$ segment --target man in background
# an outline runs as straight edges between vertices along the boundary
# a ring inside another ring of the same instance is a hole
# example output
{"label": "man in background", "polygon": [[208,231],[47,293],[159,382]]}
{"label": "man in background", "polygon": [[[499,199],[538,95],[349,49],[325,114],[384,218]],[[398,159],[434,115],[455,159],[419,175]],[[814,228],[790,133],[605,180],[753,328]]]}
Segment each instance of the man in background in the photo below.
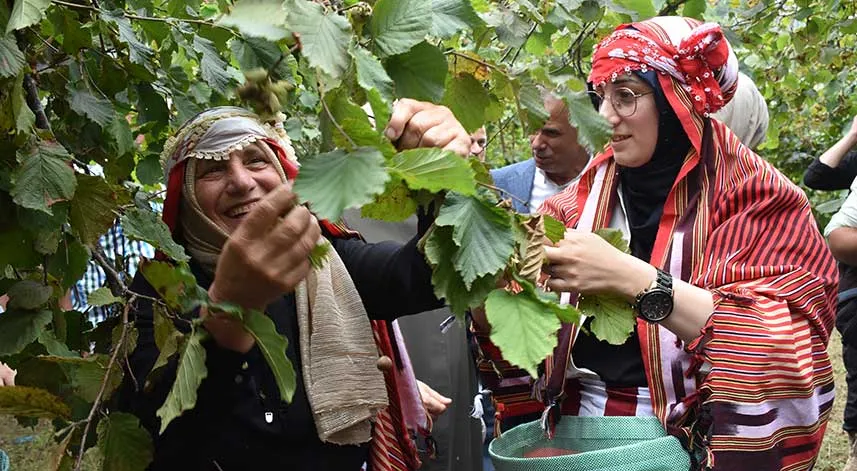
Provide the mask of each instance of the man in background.
{"label": "man in background", "polygon": [[[510,199],[514,210],[522,214],[536,214],[544,200],[560,192],[576,181],[590,160],[590,155],[578,142],[577,129],[570,124],[568,110],[563,101],[546,91],[543,95],[543,103],[550,116],[539,130],[529,137],[532,155],[530,159],[490,171],[495,185],[500,191],[500,198]],[[476,336],[479,344],[478,363],[481,388],[486,391],[484,405],[485,413],[483,417],[488,429],[488,439],[493,438],[495,430],[506,430],[512,426],[538,418],[545,407],[539,400],[529,399],[530,386],[528,373],[511,365],[495,354],[498,350],[491,343],[487,332],[477,331]],[[486,439],[483,466],[484,471],[493,471],[493,466],[488,456]],[[501,380],[507,380],[515,385],[511,386],[501,386]],[[497,414],[497,404],[502,404],[501,412]]]}
{"label": "man in background", "polygon": [[479,161],[484,162],[486,155],[486,150],[488,141],[487,138],[487,134],[485,126],[482,126],[471,134],[471,140],[470,155],[478,159]]}
{"label": "man in background", "polygon": [[[481,471],[481,451],[482,437],[481,422],[472,418],[470,413],[477,386],[475,366],[468,346],[466,329],[462,322],[455,320],[447,306],[431,311],[397,319],[407,348],[416,378],[422,383],[420,390],[424,405],[434,418],[431,434],[434,444],[421,439],[417,440],[423,463],[420,471]],[[348,227],[359,232],[369,242],[386,240],[409,241],[417,231],[417,218],[414,216],[400,223],[388,222],[361,218],[359,209],[345,210],[343,220]],[[436,458],[430,458],[431,447],[436,448]],[[435,416],[439,410],[444,413]]]}
{"label": "man in background", "polygon": [[545,199],[561,191],[574,182],[590,160],[590,156],[577,140],[577,130],[570,124],[568,111],[563,101],[549,94],[544,93],[544,107],[550,116],[543,126],[530,136],[532,155],[530,159],[490,171],[496,185],[501,191],[501,198],[511,198],[513,208],[518,212],[524,214],[535,214]]}
{"label": "man in background", "polygon": [[[397,321],[406,345],[424,405],[433,418],[431,442],[418,438],[422,464],[421,471],[482,471],[481,447],[483,438],[481,422],[471,416],[472,405],[477,391],[476,369],[470,351],[465,324],[453,318],[450,310],[445,307],[417,315],[401,317]],[[361,218],[359,209],[345,210],[343,221],[350,228],[359,232],[368,242],[390,240],[405,242],[410,240],[417,231],[417,218],[413,216],[405,221],[398,223]],[[470,157],[484,160],[487,143],[486,130],[484,126],[471,133]]]}

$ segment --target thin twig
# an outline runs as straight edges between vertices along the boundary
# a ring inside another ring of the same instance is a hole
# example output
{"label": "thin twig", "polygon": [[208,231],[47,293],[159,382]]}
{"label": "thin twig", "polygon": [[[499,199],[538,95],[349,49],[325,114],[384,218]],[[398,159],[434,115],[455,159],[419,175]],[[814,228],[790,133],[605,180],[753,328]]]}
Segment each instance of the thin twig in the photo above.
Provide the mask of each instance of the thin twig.
{"label": "thin twig", "polygon": [[104,271],[107,277],[108,284],[113,295],[117,297],[122,297],[127,291],[127,287],[119,274],[113,266],[108,261],[102,247],[98,244],[93,244],[92,251],[93,258],[96,262]]}
{"label": "thin twig", "polygon": [[[102,39],[101,50],[94,48],[83,48],[96,53],[110,60],[120,68],[125,70],[123,64],[110,54],[114,53],[117,49],[105,49]],[[60,60],[56,60],[52,63],[36,70],[37,74],[47,70],[49,70],[71,58],[67,55],[63,55]],[[61,51],[59,50],[38,34],[38,31],[31,26],[27,29],[55,52],[59,54]],[[99,37],[101,37],[101,33],[99,33]]]}
{"label": "thin twig", "polygon": [[[600,18],[593,23],[586,23],[567,51],[567,54],[570,60],[575,59],[575,67],[580,76],[584,76],[581,63],[582,61],[582,43],[587,36],[596,31],[602,19]],[[589,26],[592,26],[592,30],[588,31]]]}
{"label": "thin twig", "polygon": [[473,51],[474,53],[478,53],[479,49],[481,48],[481,44],[487,34],[492,31],[490,28],[485,28],[485,29],[482,33],[479,38],[477,38],[474,44],[475,44]]}
{"label": "thin twig", "polygon": [[67,2],[60,0],[52,0],[52,3],[73,8],[83,9],[93,11],[99,11],[99,9],[94,7],[90,5],[86,5]]}
{"label": "thin twig", "polygon": [[[201,25],[225,30],[235,34],[231,28],[207,21],[203,20],[182,18],[176,18],[170,17],[164,18],[143,16],[131,14],[123,12],[123,14],[126,18],[143,21],[166,22],[166,23],[177,22],[182,22]],[[59,0],[52,0],[57,1]]]}
{"label": "thin twig", "polygon": [[[585,77],[582,64],[583,62],[583,57],[582,38],[581,42],[575,50],[575,66],[580,76]],[[599,19],[595,24],[591,32],[594,33],[598,26],[601,20]]]}
{"label": "thin twig", "polygon": [[126,293],[134,297],[151,301],[154,303],[162,303],[163,301],[162,299],[150,296],[145,295],[131,290],[129,289],[130,290],[126,290]]}
{"label": "thin twig", "polygon": [[[41,102],[37,86],[32,74],[25,72],[23,80],[23,88],[25,92],[25,98],[28,106],[35,116],[35,124],[38,129],[46,130],[52,134],[51,127]],[[22,31],[15,31],[16,42],[21,52],[27,49]]]}
{"label": "thin twig", "polygon": [[687,2],[687,0],[678,0],[674,3],[667,1],[663,6],[659,12],[657,16],[667,16],[675,14],[680,6]]}
{"label": "thin twig", "polygon": [[270,80],[272,74],[283,61],[287,55],[291,55],[295,51],[301,48],[300,36],[293,32],[293,36],[296,40],[296,43],[291,47],[289,49],[287,53],[281,52],[280,56],[276,62],[267,70],[267,76]]}
{"label": "thin twig", "polygon": [[467,55],[454,50],[448,50],[443,53],[447,55],[452,55],[456,57],[460,57],[466,59],[494,70],[506,75],[505,71],[501,67],[497,66],[476,58]]}
{"label": "thin twig", "polygon": [[[515,117],[513,114],[512,116],[508,117],[505,121],[498,129],[486,142],[486,146],[493,142],[497,137],[503,135],[501,134],[508,125]],[[505,148],[504,151],[505,153]]]}
{"label": "thin twig", "polygon": [[97,85],[93,79],[92,81],[92,75],[89,71],[85,61],[81,60],[79,63],[81,67],[81,72],[83,72],[86,82],[102,95],[103,98],[109,99],[108,95],[103,92]]}
{"label": "thin twig", "polygon": [[581,56],[578,53],[580,49],[580,44],[589,27],[589,23],[585,23],[583,27],[578,35],[572,43],[567,53],[569,60],[574,60],[577,71],[579,75],[583,75],[582,68],[579,58]]}
{"label": "thin twig", "polygon": [[341,9],[337,10],[337,13],[342,13],[347,11],[351,9],[361,5],[361,2],[356,2],[355,4],[345,7]]}
{"label": "thin twig", "polygon": [[[502,152],[503,158],[505,160],[508,154],[505,137],[505,133],[501,132],[500,131],[499,135]],[[515,118],[513,114],[507,121],[508,122]]]}
{"label": "thin twig", "polygon": [[524,201],[507,191],[501,188],[482,182],[476,181],[477,185],[490,189],[501,194],[508,195],[508,196],[524,205],[528,205],[528,202]]}
{"label": "thin twig", "polygon": [[87,437],[93,418],[98,410],[111,376],[112,370],[120,351],[124,350],[124,344],[128,331],[129,324],[128,319],[128,314],[131,305],[137,300],[133,295],[128,301],[123,311],[123,327],[118,341],[114,348],[106,368],[106,372],[99,391],[87,417],[82,435],[77,459],[75,464],[74,471],[80,471]]}
{"label": "thin twig", "polygon": [[49,131],[52,135],[51,127],[41,102],[36,84],[31,74],[27,73],[24,77],[23,83],[23,87],[26,93],[26,100],[29,107],[36,117],[35,124],[37,128]]}
{"label": "thin twig", "polygon": [[[98,35],[100,47],[103,52],[105,49],[105,45],[102,32],[99,29]],[[100,10],[100,6],[97,1],[98,0],[91,0],[94,7]]]}
{"label": "thin twig", "polygon": [[508,56],[514,48],[512,47],[508,47],[503,54],[500,59],[499,62],[504,62]]}
{"label": "thin twig", "polygon": [[40,40],[49,48],[55,53],[59,54],[61,51],[40,35],[36,29],[32,27],[28,27],[28,30],[32,33]]}
{"label": "thin twig", "polygon": [[345,137],[352,147],[352,149],[356,149],[358,147],[352,139],[344,130],[334,117],[327,105],[323,93],[320,100],[326,113],[333,124],[341,134]]}
{"label": "thin twig", "polygon": [[85,420],[78,421],[72,422],[67,425],[53,434],[54,438],[57,439],[67,433],[73,433],[74,429],[79,426],[85,423]]}
{"label": "thin twig", "polygon": [[[742,28],[751,24],[758,24],[768,20],[771,16],[778,15],[783,18],[794,15],[795,11],[786,11],[785,6],[785,2],[775,2],[768,5],[754,15],[742,21],[737,21],[736,23],[729,25],[724,25],[734,30],[738,28]],[[762,12],[766,12],[762,16]]]}
{"label": "thin twig", "polygon": [[138,381],[135,374],[134,375],[133,369],[130,364],[130,361],[128,355],[128,348],[123,348],[124,359],[125,363],[125,371],[127,371],[128,375],[131,379],[135,391],[139,391],[140,389]]}
{"label": "thin twig", "polygon": [[160,196],[161,195],[166,193],[166,189],[164,189],[159,191],[151,193],[146,197],[147,201],[150,201]]}
{"label": "thin twig", "polygon": [[534,23],[531,27],[524,40],[524,43],[520,46],[518,48],[515,54],[512,58],[508,65],[511,67],[514,63],[528,40],[531,36],[537,27],[537,23]]}
{"label": "thin twig", "polygon": [[69,60],[69,56],[64,55],[57,59],[35,70],[37,75],[49,70],[51,70],[65,62]]}
{"label": "thin twig", "polygon": [[[207,26],[214,28],[219,28],[235,33],[231,28],[204,20],[182,18],[166,17],[151,17],[138,15],[122,11],[122,14],[125,18],[143,21],[150,21],[170,23],[175,22],[182,22]],[[101,10],[90,5],[86,5],[63,1],[64,0],[51,0],[52,3],[63,6],[100,12]]]}

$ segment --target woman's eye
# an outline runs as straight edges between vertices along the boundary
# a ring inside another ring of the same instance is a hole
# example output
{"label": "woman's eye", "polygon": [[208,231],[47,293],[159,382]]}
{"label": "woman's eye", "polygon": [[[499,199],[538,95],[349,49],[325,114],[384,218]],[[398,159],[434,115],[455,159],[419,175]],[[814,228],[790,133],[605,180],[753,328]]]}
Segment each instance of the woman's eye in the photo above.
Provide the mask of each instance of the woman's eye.
{"label": "woman's eye", "polygon": [[204,178],[209,178],[218,175],[224,171],[223,167],[219,166],[211,166],[206,168],[200,169],[197,173],[197,179]]}
{"label": "woman's eye", "polygon": [[628,89],[616,90],[616,94],[619,100],[620,100],[624,103],[628,103],[634,100],[635,96],[634,92]]}

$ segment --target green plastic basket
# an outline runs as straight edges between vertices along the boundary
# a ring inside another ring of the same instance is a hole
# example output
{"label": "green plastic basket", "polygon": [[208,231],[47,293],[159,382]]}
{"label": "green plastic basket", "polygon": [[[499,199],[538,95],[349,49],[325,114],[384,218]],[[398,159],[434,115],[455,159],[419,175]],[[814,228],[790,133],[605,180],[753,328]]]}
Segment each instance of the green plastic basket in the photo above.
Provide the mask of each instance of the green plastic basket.
{"label": "green plastic basket", "polygon": [[[551,471],[555,470],[572,471],[690,471],[690,458],[677,439],[667,434],[656,417],[589,417],[563,416],[556,428],[555,438],[551,440],[545,438],[538,421],[523,424],[513,428],[492,441],[489,446],[489,453],[497,471]],[[529,452],[546,448],[573,450],[576,454],[546,457],[525,457]]]}

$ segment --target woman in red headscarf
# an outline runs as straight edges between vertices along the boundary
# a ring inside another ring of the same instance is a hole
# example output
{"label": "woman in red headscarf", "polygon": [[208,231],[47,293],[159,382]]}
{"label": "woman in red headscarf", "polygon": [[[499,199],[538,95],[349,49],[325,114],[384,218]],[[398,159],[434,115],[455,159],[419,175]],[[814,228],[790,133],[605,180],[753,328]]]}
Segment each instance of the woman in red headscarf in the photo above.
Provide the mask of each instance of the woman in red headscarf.
{"label": "woman in red headscarf", "polygon": [[[585,415],[654,415],[692,451],[699,468],[723,470],[811,469],[818,452],[833,399],[833,376],[826,349],[833,318],[837,279],[834,262],[817,229],[806,196],[782,174],[742,144],[726,126],[709,116],[730,100],[737,78],[737,63],[718,25],[677,17],[666,17],[620,26],[596,47],[590,78],[601,113],[614,128],[608,148],[594,159],[577,184],[545,202],[541,211],[562,220],[570,230],[564,241],[547,249],[549,288],[561,292],[614,294],[633,304],[638,317],[635,332],[626,343],[617,347],[572,330],[563,413]],[[591,231],[606,227],[619,228],[630,241],[630,255],[615,249]]]}

